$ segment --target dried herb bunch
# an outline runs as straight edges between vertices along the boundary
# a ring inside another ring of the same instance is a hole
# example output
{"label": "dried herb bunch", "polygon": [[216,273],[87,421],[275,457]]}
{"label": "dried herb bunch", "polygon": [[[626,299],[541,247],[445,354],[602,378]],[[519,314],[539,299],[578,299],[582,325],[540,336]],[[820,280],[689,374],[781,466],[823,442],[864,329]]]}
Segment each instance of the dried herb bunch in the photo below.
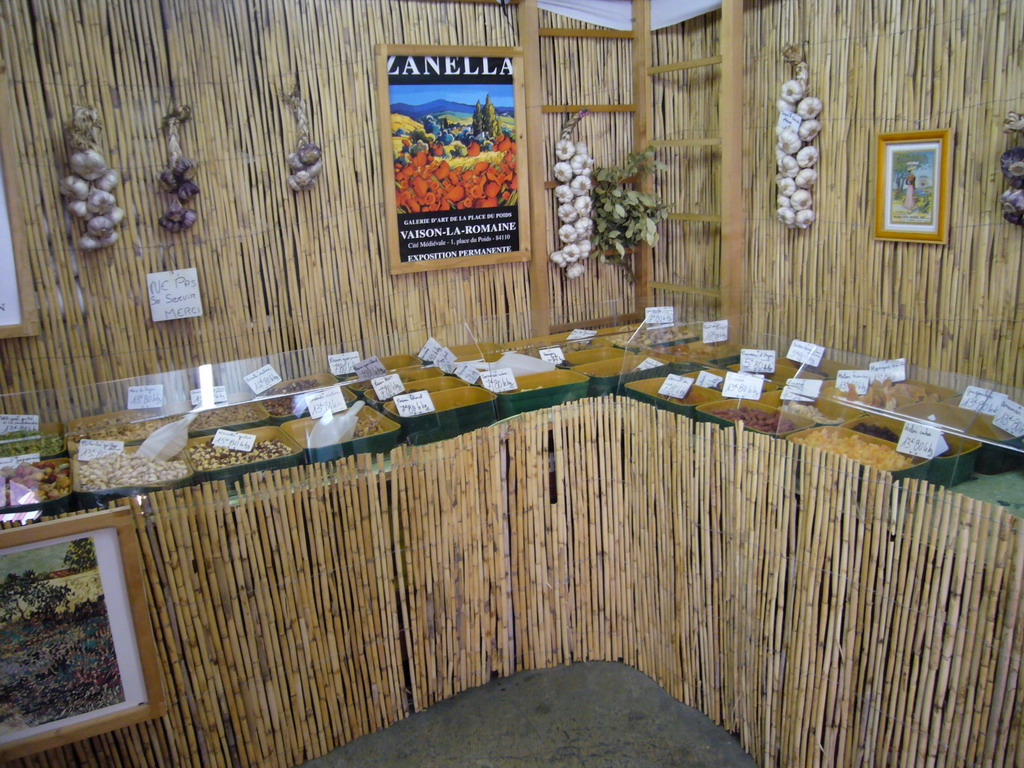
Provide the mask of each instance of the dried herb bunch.
{"label": "dried herb bunch", "polygon": [[644,152],[629,154],[624,166],[598,167],[593,173],[594,183],[592,192],[594,229],[591,246],[604,263],[614,264],[624,269],[632,281],[634,277],[628,253],[642,242],[654,247],[658,241],[657,225],[667,218],[667,207],[656,194],[637,192],[626,180],[636,183],[648,174],[667,168],[664,164],[654,159],[654,147],[648,147]]}

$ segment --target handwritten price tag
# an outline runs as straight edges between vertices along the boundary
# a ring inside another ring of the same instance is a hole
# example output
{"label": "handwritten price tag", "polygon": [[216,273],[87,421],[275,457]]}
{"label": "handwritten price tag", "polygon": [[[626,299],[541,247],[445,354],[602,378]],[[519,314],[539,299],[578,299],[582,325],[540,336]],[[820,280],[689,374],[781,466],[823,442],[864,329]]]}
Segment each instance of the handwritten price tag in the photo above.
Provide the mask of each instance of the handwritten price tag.
{"label": "handwritten price tag", "polygon": [[796,362],[810,366],[817,366],[820,362],[825,351],[825,347],[798,340],[793,340],[785,357]]}
{"label": "handwritten price tag", "polygon": [[1007,399],[1007,395],[990,390],[968,385],[959,401],[959,408],[994,416],[1003,402]]}
{"label": "handwritten price tag", "polygon": [[784,400],[795,400],[799,402],[813,402],[819,397],[823,382],[819,380],[814,380],[795,378],[791,378],[786,381],[781,397]]}
{"label": "handwritten price tag", "polygon": [[790,129],[797,131],[802,123],[803,119],[800,115],[794,112],[785,112],[780,112],[777,128],[781,130]]}
{"label": "handwritten price tag", "polygon": [[437,355],[442,349],[441,345],[432,337],[430,337],[420,350],[417,356],[426,362],[434,362]]}
{"label": "handwritten price tag", "polygon": [[556,346],[554,347],[540,349],[538,353],[541,359],[557,365],[566,361],[561,347]]}
{"label": "handwritten price tag", "polygon": [[469,364],[461,364],[455,368],[454,372],[456,376],[471,385],[475,384],[479,381],[480,377],[479,371],[473,366]]}
{"label": "handwritten price tag", "polygon": [[381,402],[387,401],[396,395],[405,392],[404,384],[398,374],[391,374],[377,377],[371,380],[371,384],[376,394],[377,400]]}
{"label": "handwritten price tag", "polygon": [[756,373],[773,373],[775,369],[776,355],[775,350],[755,349],[741,349],[741,353],[740,368],[741,372]]}
{"label": "handwritten price tag", "polygon": [[[21,455],[14,457],[0,458],[0,469],[7,468],[14,468],[23,463],[31,464],[40,461],[40,453],[30,453]],[[2,501],[2,495],[0,495],[0,501]]]}
{"label": "handwritten price tag", "polygon": [[270,364],[267,364],[245,376],[244,379],[249,387],[255,395],[258,395],[275,385],[281,382],[282,378]]}
{"label": "handwritten price tag", "polygon": [[79,444],[77,457],[80,462],[87,462],[107,455],[123,453],[124,445],[124,441],[111,441],[83,439]]}
{"label": "handwritten price tag", "polygon": [[354,371],[359,381],[369,380],[386,374],[387,370],[378,357],[375,355],[361,361],[354,366]]}
{"label": "handwritten price tag", "polygon": [[912,422],[907,422],[902,430],[897,447],[898,452],[926,459],[931,459],[947,450],[948,446],[940,430]]}
{"label": "handwritten price tag", "polygon": [[360,352],[350,352],[340,354],[328,355],[328,363],[331,374],[337,376],[347,376],[355,373],[355,366],[360,360]]}
{"label": "handwritten price tag", "polygon": [[328,412],[333,413],[344,411],[348,407],[340,386],[334,386],[306,395],[306,404],[311,418],[318,419]]}
{"label": "handwritten price tag", "polygon": [[204,401],[203,389],[194,389],[190,391],[190,402],[193,407],[207,407],[225,404],[228,402],[226,387],[222,386],[215,386],[209,392]]}
{"label": "handwritten price tag", "polygon": [[681,399],[686,397],[694,383],[693,379],[673,374],[669,374],[659,389],[658,394],[669,397]]}
{"label": "handwritten price tag", "polygon": [[901,382],[906,379],[906,358],[887,360],[874,362],[869,364],[869,369],[871,373],[873,381],[883,381],[888,380],[894,383]]}
{"label": "handwritten price tag", "polygon": [[632,370],[635,372],[638,371],[649,370],[655,368],[662,367],[667,364],[651,358],[646,358]]}
{"label": "handwritten price tag", "polygon": [[726,375],[722,391],[723,397],[727,399],[735,398],[739,399],[760,400],[763,388],[764,380],[763,376],[745,373],[738,373],[729,371]]}
{"label": "handwritten price tag", "polygon": [[218,429],[211,443],[215,446],[246,453],[251,452],[257,437],[253,434],[249,434],[222,429]]}
{"label": "handwritten price tag", "polygon": [[595,330],[583,329],[576,329],[569,333],[567,340],[570,341],[578,341],[589,340],[595,337],[597,334]]}
{"label": "handwritten price tag", "polygon": [[719,320],[721,321],[704,322],[702,326],[702,342],[705,344],[724,342],[728,340],[728,320]]}
{"label": "handwritten price tag", "polygon": [[871,383],[873,379],[872,372],[867,370],[840,370],[837,374],[836,390],[840,392],[848,392],[852,389],[857,395],[865,395],[868,391]]}
{"label": "handwritten price tag", "polygon": [[481,383],[483,387],[494,393],[499,393],[511,391],[519,388],[511,368],[503,368],[491,371],[485,371],[480,374]]}
{"label": "handwritten price tag", "polygon": [[159,408],[163,406],[165,402],[163,385],[149,385],[145,386],[132,386],[128,388],[127,409],[131,410],[140,409]]}
{"label": "handwritten price tag", "polygon": [[1015,437],[1020,437],[1024,436],[1024,407],[1012,400],[1005,399],[1000,405],[993,419],[993,423],[996,427],[1005,431]]}
{"label": "handwritten price tag", "polygon": [[398,395],[394,397],[394,403],[400,416],[405,417],[412,417],[422,415],[433,412],[436,410],[429,392],[425,391],[419,391],[411,393]]}
{"label": "handwritten price tag", "polygon": [[455,370],[456,364],[456,355],[449,347],[442,347],[433,360],[434,365],[447,374],[451,373]]}
{"label": "handwritten price tag", "polygon": [[27,431],[30,432],[38,432],[39,428],[40,419],[39,415],[17,414],[0,414],[0,435],[15,432]]}
{"label": "handwritten price tag", "polygon": [[645,310],[645,322],[649,325],[670,325],[674,323],[674,306],[661,306],[659,307],[647,307]]}
{"label": "handwritten price tag", "polygon": [[706,371],[700,371],[696,379],[696,385],[710,389],[720,389],[723,382],[723,377],[711,373]]}

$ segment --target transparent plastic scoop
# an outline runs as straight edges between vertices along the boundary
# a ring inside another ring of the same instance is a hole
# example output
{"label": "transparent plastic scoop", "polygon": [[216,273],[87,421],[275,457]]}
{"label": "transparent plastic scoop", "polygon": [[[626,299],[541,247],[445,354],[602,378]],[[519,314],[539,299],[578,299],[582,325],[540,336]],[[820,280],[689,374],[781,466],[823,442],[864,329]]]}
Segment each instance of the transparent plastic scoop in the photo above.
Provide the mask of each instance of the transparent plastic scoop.
{"label": "transparent plastic scoop", "polygon": [[170,459],[183,451],[187,443],[189,426],[199,413],[190,413],[182,418],[160,427],[147,437],[135,452],[135,456],[153,459],[159,461],[165,461]]}

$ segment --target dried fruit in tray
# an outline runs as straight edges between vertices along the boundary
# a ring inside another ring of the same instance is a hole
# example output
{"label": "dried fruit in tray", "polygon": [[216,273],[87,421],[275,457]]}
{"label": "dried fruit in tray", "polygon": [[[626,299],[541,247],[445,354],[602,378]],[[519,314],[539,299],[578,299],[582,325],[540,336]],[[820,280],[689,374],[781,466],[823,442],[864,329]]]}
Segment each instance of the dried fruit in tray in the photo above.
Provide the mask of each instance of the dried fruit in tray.
{"label": "dried fruit in tray", "polygon": [[798,428],[796,424],[785,418],[777,411],[771,412],[743,406],[745,407],[714,410],[708,411],[712,415],[732,421],[743,421],[747,427],[758,431],[772,433],[779,433],[792,431]]}
{"label": "dried fruit in tray", "polygon": [[852,388],[841,393],[846,400],[858,402],[871,407],[889,410],[894,410],[904,404],[923,402],[939,402],[940,396],[921,384],[909,382],[902,382],[894,384],[888,380],[883,382],[872,382],[866,395],[858,395]]}
{"label": "dried fruit in tray", "polygon": [[137,487],[157,485],[186,477],[191,473],[185,462],[180,460],[160,461],[125,453],[108,455],[86,462],[80,462],[77,471],[78,489],[83,490],[104,490],[114,488]]}
{"label": "dried fruit in tray", "polygon": [[[49,460],[33,463],[23,463],[15,467],[6,467],[0,470],[0,476],[11,482],[4,484],[5,492],[0,495],[0,506],[13,506],[55,500],[67,495],[71,490],[71,477],[70,462],[66,460]],[[27,494],[19,490],[17,485],[26,490]],[[11,483],[17,484],[12,489]]]}
{"label": "dried fruit in tray", "polygon": [[143,440],[158,428],[173,421],[178,417],[167,417],[136,421],[127,421],[126,417],[118,415],[105,419],[91,420],[74,428],[72,433],[75,440],[83,439],[110,440],[130,442]]}
{"label": "dried fruit in tray", "polygon": [[788,403],[783,408],[783,412],[809,419],[820,425],[838,425],[844,422],[844,418],[830,418],[824,414],[814,406],[803,403]]}
{"label": "dried fruit in tray", "polygon": [[281,441],[274,439],[260,441],[258,439],[251,451],[247,452],[216,446],[209,442],[193,446],[190,450],[190,458],[197,469],[205,471],[216,470],[238,465],[263,461],[287,456],[293,453],[293,449]]}
{"label": "dried fruit in tray", "polygon": [[897,453],[895,446],[887,446],[872,442],[859,436],[832,429],[816,429],[798,433],[790,438],[795,442],[841,454],[869,466],[888,471],[896,471],[911,468],[915,464],[910,458]]}
{"label": "dried fruit in tray", "polygon": [[213,409],[199,414],[190,426],[190,432],[193,432],[261,421],[266,418],[261,408],[254,404],[248,403],[242,403],[234,405]]}
{"label": "dried fruit in tray", "polygon": [[[298,397],[280,397],[260,402],[273,417],[283,417],[300,414],[306,410],[305,399]],[[305,392],[321,388],[325,385],[317,378],[305,378],[279,384],[272,388],[267,394],[286,394]]]}
{"label": "dried fruit in tray", "polygon": [[33,453],[37,453],[43,456],[60,453],[63,449],[63,437],[59,435],[43,435],[37,432],[21,431],[5,434],[0,441],[0,457],[10,457]]}
{"label": "dried fruit in tray", "polygon": [[853,430],[864,434],[880,438],[895,443],[899,441],[899,436],[892,430],[884,426],[866,423],[861,423],[852,427]]}

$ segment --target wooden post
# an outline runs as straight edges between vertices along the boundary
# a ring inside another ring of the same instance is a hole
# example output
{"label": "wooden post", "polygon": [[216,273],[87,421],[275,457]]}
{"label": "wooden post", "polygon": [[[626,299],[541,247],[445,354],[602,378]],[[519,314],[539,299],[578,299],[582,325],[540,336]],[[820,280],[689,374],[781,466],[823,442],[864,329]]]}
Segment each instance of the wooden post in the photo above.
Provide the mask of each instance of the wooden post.
{"label": "wooden post", "polygon": [[[639,152],[644,150],[650,142],[651,86],[648,69],[651,65],[651,33],[650,0],[639,0],[633,3],[633,49],[632,64],[633,102],[635,106],[633,136],[634,151]],[[635,294],[635,309],[640,310],[648,298],[650,277],[652,270],[652,248],[643,241],[634,253]],[[637,183],[637,189],[644,194],[652,191],[652,182],[647,176]]]}
{"label": "wooden post", "polygon": [[743,341],[743,305],[745,269],[744,258],[744,235],[745,219],[743,185],[743,91],[744,53],[743,0],[723,0],[720,44],[722,61],[720,95],[721,157],[721,212],[729,211],[728,215],[722,215],[721,234],[721,298],[722,316],[730,320],[730,340]]}

